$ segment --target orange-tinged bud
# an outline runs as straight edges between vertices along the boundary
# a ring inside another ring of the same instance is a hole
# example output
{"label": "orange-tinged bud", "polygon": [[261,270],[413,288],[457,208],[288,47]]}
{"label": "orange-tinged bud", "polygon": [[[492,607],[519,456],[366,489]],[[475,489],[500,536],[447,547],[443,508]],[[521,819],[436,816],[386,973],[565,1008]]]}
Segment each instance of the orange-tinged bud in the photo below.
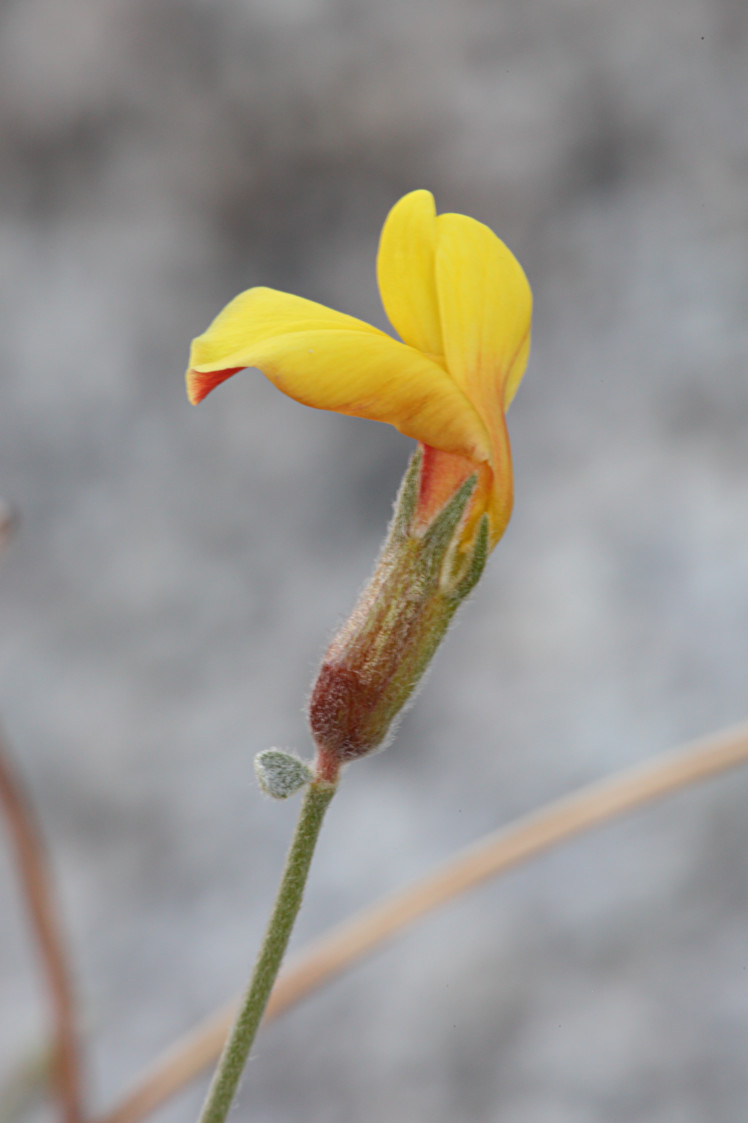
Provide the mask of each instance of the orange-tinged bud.
{"label": "orange-tinged bud", "polygon": [[420,449],[414,456],[401,488],[390,533],[373,575],[352,614],[333,641],[324,658],[310,700],[309,721],[318,752],[317,773],[320,778],[334,779],[341,765],[384,746],[393,731],[394,724],[418,686],[459,605],[474,586],[483,570],[489,547],[488,520],[485,514],[467,552],[461,548],[462,535],[476,490],[477,473],[463,482],[424,529],[419,524],[419,498],[422,491],[424,456]]}

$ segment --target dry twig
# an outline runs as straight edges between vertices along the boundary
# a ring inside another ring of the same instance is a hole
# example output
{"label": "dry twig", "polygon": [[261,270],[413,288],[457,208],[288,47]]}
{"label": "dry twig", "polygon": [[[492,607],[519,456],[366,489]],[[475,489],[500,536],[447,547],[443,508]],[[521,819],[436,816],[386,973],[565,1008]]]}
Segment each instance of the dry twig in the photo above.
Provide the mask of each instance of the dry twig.
{"label": "dry twig", "polygon": [[83,1115],[79,1054],[76,1031],[74,996],[43,843],[27,800],[9,762],[6,749],[0,739],[0,805],[3,809],[14,846],[23,891],[47,981],[54,1018],[54,1078],[65,1123],[82,1123]]}
{"label": "dry twig", "polygon": [[[412,886],[367,909],[337,927],[294,959],[278,979],[266,1012],[266,1018],[275,1017],[416,920],[477,885],[581,833],[654,800],[748,761],[748,724],[715,735],[588,786],[484,838]],[[96,1123],[136,1123],[216,1061],[237,1010],[234,1003],[219,1011],[171,1047],[139,1081],[120,1104],[100,1118]]]}
{"label": "dry twig", "polygon": [[[9,754],[0,733],[0,803],[15,850],[20,880],[47,981],[54,1019],[54,1036],[52,1069],[64,1123],[81,1123],[84,1118],[80,1061],[76,1031],[74,996],[61,928],[55,904],[47,858],[41,834],[20,781],[11,764]],[[7,544],[15,523],[14,513],[0,499],[0,549]]]}

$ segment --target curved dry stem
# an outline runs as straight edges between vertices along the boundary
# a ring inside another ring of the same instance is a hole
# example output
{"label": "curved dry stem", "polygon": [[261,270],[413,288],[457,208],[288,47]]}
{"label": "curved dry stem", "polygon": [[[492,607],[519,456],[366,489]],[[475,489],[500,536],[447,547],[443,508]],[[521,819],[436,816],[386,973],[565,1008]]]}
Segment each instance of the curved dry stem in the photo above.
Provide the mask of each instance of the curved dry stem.
{"label": "curved dry stem", "polygon": [[[363,911],[337,927],[291,961],[275,985],[264,1017],[275,1017],[421,917],[472,888],[592,828],[657,799],[748,761],[748,723],[683,747],[649,762],[588,786],[489,835],[408,888]],[[236,1003],[229,1004],[175,1043],[150,1069],[119,1104],[96,1123],[137,1123],[213,1063],[221,1051],[236,1013]]]}
{"label": "curved dry stem", "polygon": [[61,927],[56,910],[45,849],[29,803],[11,765],[7,751],[0,735],[0,802],[15,849],[20,880],[46,977],[54,1017],[53,1072],[64,1123],[81,1123],[84,1117],[80,1060],[76,1030],[76,1017],[74,995]]}
{"label": "curved dry stem", "polygon": [[[10,757],[0,731],[0,802],[15,850],[20,880],[47,980],[54,1020],[52,1070],[64,1123],[81,1123],[84,1117],[80,1055],[77,1041],[75,1000],[61,926],[57,914],[44,844],[29,802],[10,762]],[[7,546],[17,525],[17,513],[0,498],[0,551]]]}

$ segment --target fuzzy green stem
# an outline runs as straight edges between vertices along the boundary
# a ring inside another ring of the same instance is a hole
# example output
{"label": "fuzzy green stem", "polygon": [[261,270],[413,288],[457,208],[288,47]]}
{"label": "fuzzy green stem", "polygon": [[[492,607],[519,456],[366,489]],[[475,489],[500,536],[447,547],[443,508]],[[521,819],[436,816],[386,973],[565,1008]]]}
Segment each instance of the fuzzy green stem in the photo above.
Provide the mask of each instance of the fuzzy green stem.
{"label": "fuzzy green stem", "polygon": [[273,910],[248,988],[242,1001],[240,1011],[225,1045],[198,1123],[224,1123],[227,1117],[286,949],[301,902],[313,854],[326,809],[335,791],[335,784],[317,781],[310,784],[305,794]]}

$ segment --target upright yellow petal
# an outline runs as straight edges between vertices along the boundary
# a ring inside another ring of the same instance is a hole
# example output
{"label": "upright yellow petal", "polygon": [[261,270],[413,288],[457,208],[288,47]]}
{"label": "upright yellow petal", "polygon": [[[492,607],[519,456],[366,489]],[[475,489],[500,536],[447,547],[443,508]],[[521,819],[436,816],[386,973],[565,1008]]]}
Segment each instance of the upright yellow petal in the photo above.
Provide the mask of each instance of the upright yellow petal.
{"label": "upright yellow petal", "polygon": [[447,368],[479,412],[489,433],[492,447],[491,460],[494,475],[489,506],[493,544],[501,536],[511,513],[513,490],[511,456],[504,415],[524,372],[529,350],[532,294],[522,268],[509,250],[488,227],[470,218],[454,214],[438,216],[435,270]]}
{"label": "upright yellow petal", "polygon": [[507,392],[515,392],[524,369],[515,364],[518,357],[527,358],[532,306],[531,291],[523,270],[511,252],[488,227],[470,218],[455,214],[443,214],[437,218],[438,242],[436,256],[436,278],[447,368],[491,425],[494,407],[505,409]]}
{"label": "upright yellow petal", "polygon": [[433,196],[426,190],[417,190],[403,197],[389,212],[381,234],[377,262],[377,276],[383,306],[391,323],[405,343],[429,355],[439,356],[444,354],[434,271],[436,240],[436,212]]}
{"label": "upright yellow petal", "polygon": [[265,288],[255,288],[241,294],[221,312],[205,333],[193,342],[187,379],[189,397],[196,402],[221,380],[244,367],[258,367],[279,389],[296,400],[313,407],[388,422],[411,438],[481,461],[490,458],[490,442],[484,425],[469,399],[437,362],[361,321],[299,297]]}

